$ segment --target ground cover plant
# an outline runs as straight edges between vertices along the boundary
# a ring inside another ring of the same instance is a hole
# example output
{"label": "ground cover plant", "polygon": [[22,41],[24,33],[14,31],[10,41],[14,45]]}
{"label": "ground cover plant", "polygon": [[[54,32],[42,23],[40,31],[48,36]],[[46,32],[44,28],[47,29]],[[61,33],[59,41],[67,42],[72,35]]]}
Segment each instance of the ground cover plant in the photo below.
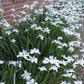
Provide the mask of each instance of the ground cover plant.
{"label": "ground cover plant", "polygon": [[[41,7],[40,9],[36,9],[38,2],[36,1],[31,5],[30,6],[26,4],[22,7],[27,11],[21,11],[22,15],[23,16],[17,15],[13,15],[15,14],[10,15],[12,19],[10,24],[8,24],[6,20],[2,20],[2,24],[4,28],[4,36],[3,34],[0,38],[0,78],[1,84],[82,84],[82,81],[76,79],[76,74],[79,69],[79,65],[84,66],[84,60],[78,60],[79,55],[75,54],[74,53],[79,49],[81,44],[80,40],[81,38],[79,33],[78,32],[79,29],[81,25],[79,22],[82,13],[81,10],[82,8],[81,1],[75,0],[67,0],[69,1],[62,0],[58,0],[58,1],[53,3],[51,0],[49,0],[49,4],[48,5],[44,4],[46,3],[46,0],[45,1]],[[22,18],[18,20],[12,18],[17,17],[22,17]],[[13,22],[16,21],[16,23],[14,26]],[[15,9],[11,9],[12,13],[14,10]],[[27,16],[23,17],[25,13],[26,15]]]}

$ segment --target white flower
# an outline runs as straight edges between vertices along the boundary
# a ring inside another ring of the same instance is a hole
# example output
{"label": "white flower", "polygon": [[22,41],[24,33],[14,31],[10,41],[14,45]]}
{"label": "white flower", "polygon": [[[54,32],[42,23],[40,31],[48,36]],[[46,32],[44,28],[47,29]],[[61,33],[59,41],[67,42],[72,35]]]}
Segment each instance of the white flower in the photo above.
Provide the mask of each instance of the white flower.
{"label": "white flower", "polygon": [[73,63],[74,59],[73,58],[68,56],[67,58],[66,56],[67,61],[70,62],[72,61]]}
{"label": "white flower", "polygon": [[10,17],[15,18],[15,15],[13,14],[11,14]]}
{"label": "white flower", "polygon": [[73,52],[74,50],[74,48],[73,47],[69,47],[69,50],[67,51]]}
{"label": "white flower", "polygon": [[61,36],[56,39],[60,40],[63,40],[63,38]]}
{"label": "white flower", "polygon": [[63,58],[67,60],[67,62],[73,62],[75,60],[73,58],[69,56],[67,58],[64,54]]}
{"label": "white flower", "polygon": [[22,13],[24,15],[27,13],[24,11],[19,12]]}
{"label": "white flower", "polygon": [[14,32],[18,33],[19,32],[18,29],[13,29],[12,32]]}
{"label": "white flower", "polygon": [[5,61],[1,61],[0,59],[0,64],[3,64],[4,62]]}
{"label": "white flower", "polygon": [[79,41],[73,41],[69,42],[69,44],[70,48],[71,46],[74,47],[72,46],[80,47],[81,42]]}
{"label": "white flower", "polygon": [[64,70],[68,73],[72,73],[76,72],[72,69],[68,69],[70,70]]}
{"label": "white flower", "polygon": [[4,10],[0,8],[0,12],[4,12]]}
{"label": "white flower", "polygon": [[25,33],[26,32],[30,29],[25,29]]}
{"label": "white flower", "polygon": [[71,78],[73,74],[71,73],[67,73],[62,75],[65,77],[67,77]]}
{"label": "white flower", "polygon": [[11,42],[15,43],[17,41],[14,39],[12,39]]}
{"label": "white flower", "polygon": [[22,21],[20,22],[24,21],[22,22],[26,21],[27,17],[22,17],[24,18],[18,19]]}
{"label": "white flower", "polygon": [[75,33],[75,35],[77,39],[81,39],[81,37],[80,33]]}
{"label": "white flower", "polygon": [[43,8],[42,8],[38,10],[38,12],[39,14],[43,14]]}
{"label": "white flower", "polygon": [[25,8],[29,8],[29,5],[26,4],[22,7]]}
{"label": "white flower", "polygon": [[6,34],[9,35],[13,32],[10,31],[6,31]]}
{"label": "white flower", "polygon": [[73,67],[76,68],[79,63],[80,65],[80,60],[78,60],[73,63]]}
{"label": "white flower", "polygon": [[37,26],[35,30],[39,30],[43,31],[41,27],[42,26],[38,26],[38,28]]}
{"label": "white flower", "polygon": [[41,70],[39,71],[47,71],[46,67],[45,67],[41,66],[43,67],[39,67],[37,68]]}
{"label": "white flower", "polygon": [[5,22],[4,25],[5,27],[10,28],[10,24],[7,22]]}
{"label": "white flower", "polygon": [[38,1],[34,1],[33,4],[36,5],[38,4]]}
{"label": "white flower", "polygon": [[17,14],[16,15],[17,17],[21,17],[21,15]]}
{"label": "white flower", "polygon": [[19,68],[21,68],[21,65],[22,61],[18,62],[20,61],[15,61],[11,60],[13,61],[9,61],[8,65],[15,65],[13,66],[19,65]]}
{"label": "white flower", "polygon": [[31,81],[26,82],[26,84],[38,84],[37,81],[36,83],[34,79],[29,80]]}
{"label": "white flower", "polygon": [[48,70],[53,70],[57,72],[58,71],[58,67],[54,65],[55,66],[53,66]]}
{"label": "white flower", "polygon": [[43,40],[44,38],[45,37],[41,34],[40,33],[38,37],[42,38],[40,39]]}
{"label": "white flower", "polygon": [[0,36],[0,41],[2,38],[2,36]]}
{"label": "white flower", "polygon": [[55,1],[53,0],[47,0],[50,2]]}
{"label": "white flower", "polygon": [[63,49],[63,47],[59,45],[57,48]]}
{"label": "white flower", "polygon": [[31,78],[31,73],[29,73],[26,71],[24,71],[24,74],[20,75],[24,78],[22,79],[26,79],[26,81],[29,81]]}
{"label": "white flower", "polygon": [[63,81],[59,84],[71,84],[71,82],[66,83],[68,82],[65,81]]}
{"label": "white flower", "polygon": [[31,57],[30,55],[28,61],[31,61],[32,63],[35,62],[37,64],[38,59],[36,58],[34,57],[36,56]]}
{"label": "white flower", "polygon": [[73,55],[74,58],[78,58],[80,56],[76,55]]}
{"label": "white flower", "polygon": [[49,33],[50,31],[50,29],[48,28],[44,28],[44,32],[45,32]]}
{"label": "white flower", "polygon": [[84,59],[84,54],[82,56]]}
{"label": "white flower", "polygon": [[22,57],[27,60],[28,58],[26,57],[30,56],[28,52],[26,50],[22,50],[24,51],[18,53],[20,54],[16,56],[18,57]]}
{"label": "white flower", "polygon": [[38,9],[37,11],[35,8],[34,13],[38,14]]}
{"label": "white flower", "polygon": [[74,35],[74,33],[67,28],[65,28],[61,30],[63,31],[63,32],[68,35]]}
{"label": "white flower", "polygon": [[37,24],[34,24],[32,26],[31,24],[31,28],[34,30],[35,28],[36,30]]}
{"label": "white flower", "polygon": [[54,43],[61,45],[63,44],[58,40],[57,41],[56,39],[52,41],[52,45]]}
{"label": "white flower", "polygon": [[51,20],[51,18],[47,16],[45,19],[45,21],[50,20]]}
{"label": "white flower", "polygon": [[84,52],[84,48],[83,47],[80,51],[80,52]]}
{"label": "white flower", "polygon": [[64,70],[64,71],[67,73],[62,76],[67,77],[71,78],[76,79],[75,71],[72,69],[66,70],[68,69]]}
{"label": "white flower", "polygon": [[59,60],[58,60],[55,58],[51,57],[50,62],[51,64],[55,64],[58,68],[59,67],[61,66],[58,64],[60,64]]}
{"label": "white flower", "polygon": [[43,64],[48,64],[50,61],[50,59],[46,58],[43,60]]}
{"label": "white flower", "polygon": [[13,64],[15,67],[17,63],[17,62],[12,60],[11,62],[10,60],[8,64],[10,65]]}
{"label": "white flower", "polygon": [[76,79],[77,77],[74,73],[72,76],[73,79]]}
{"label": "white flower", "polygon": [[54,64],[58,67],[60,67],[60,65],[58,64],[60,64],[59,60],[56,59],[56,57],[50,56],[48,57],[50,58],[45,58],[43,61],[44,64],[48,64],[49,63]]}
{"label": "white flower", "polygon": [[11,20],[14,22],[17,22],[17,20],[15,19]]}
{"label": "white flower", "polygon": [[76,80],[78,81],[74,81],[74,84],[83,84],[82,81]]}
{"label": "white flower", "polygon": [[39,50],[40,49],[33,48],[35,49],[31,49],[30,51],[30,55],[31,54],[37,53],[35,54],[41,54]]}
{"label": "white flower", "polygon": [[11,8],[10,11],[14,12],[16,10],[13,8]]}
{"label": "white flower", "polygon": [[59,84],[67,84],[66,81],[63,81]]}
{"label": "white flower", "polygon": [[63,60],[59,62],[65,66],[67,65],[67,61],[66,61]]}
{"label": "white flower", "polygon": [[64,46],[67,47],[67,44],[65,43],[60,44],[64,47]]}
{"label": "white flower", "polygon": [[83,58],[79,60],[79,64],[83,67],[84,67],[84,59]]}

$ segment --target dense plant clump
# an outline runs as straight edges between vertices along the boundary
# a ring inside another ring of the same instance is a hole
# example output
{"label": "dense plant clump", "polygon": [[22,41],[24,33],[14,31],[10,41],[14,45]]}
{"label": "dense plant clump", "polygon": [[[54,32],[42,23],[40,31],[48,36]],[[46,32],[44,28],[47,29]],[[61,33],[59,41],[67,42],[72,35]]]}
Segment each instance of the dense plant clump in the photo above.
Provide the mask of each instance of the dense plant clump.
{"label": "dense plant clump", "polygon": [[[76,78],[76,74],[78,71],[78,65],[80,65],[84,67],[84,60],[78,60],[79,56],[78,54],[73,54],[80,49],[80,47],[82,43],[80,42],[81,38],[79,33],[78,32],[79,29],[81,25],[79,22],[80,19],[82,14],[81,10],[82,10],[81,0],[57,0],[59,1],[53,3],[53,1],[51,0],[49,0],[49,4],[47,6],[46,4],[46,0],[45,1],[41,7],[40,9],[36,9],[38,2],[36,1],[31,5],[30,6],[26,4],[23,7],[25,11],[21,11],[22,16],[18,15],[20,14],[13,15],[15,14],[10,15],[11,19],[11,23],[9,25],[6,20],[2,20],[2,24],[4,27],[4,35],[2,36],[0,36],[0,78],[1,84],[82,84],[82,80],[77,80]],[[13,18],[15,17],[22,17],[22,18],[18,20]],[[11,10],[12,12],[16,10],[12,8]],[[23,17],[25,13],[26,15],[27,16]],[[13,24],[15,21],[15,25]]]}

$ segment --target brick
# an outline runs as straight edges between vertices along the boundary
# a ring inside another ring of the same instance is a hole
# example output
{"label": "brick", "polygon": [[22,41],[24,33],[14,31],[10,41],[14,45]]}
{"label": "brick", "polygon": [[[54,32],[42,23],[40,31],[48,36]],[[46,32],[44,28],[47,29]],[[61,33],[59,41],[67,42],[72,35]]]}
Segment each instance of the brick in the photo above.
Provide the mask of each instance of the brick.
{"label": "brick", "polygon": [[[18,0],[20,1],[16,0],[16,2],[13,1],[15,0],[2,0],[2,7],[4,11],[4,18],[8,20],[9,22],[11,18],[10,19],[10,14],[11,14],[13,13],[9,10],[12,8],[16,9],[15,10],[14,14],[21,14],[20,11],[24,11],[26,10],[21,7],[25,4],[31,5],[34,1],[38,1],[39,3],[37,7],[38,8],[43,4],[44,0],[25,0],[23,1],[21,0],[22,1]],[[56,1],[58,0],[54,0]]]}
{"label": "brick", "polygon": [[13,6],[13,3],[9,2],[7,3],[2,3],[2,6],[3,8],[7,8],[9,6]]}

